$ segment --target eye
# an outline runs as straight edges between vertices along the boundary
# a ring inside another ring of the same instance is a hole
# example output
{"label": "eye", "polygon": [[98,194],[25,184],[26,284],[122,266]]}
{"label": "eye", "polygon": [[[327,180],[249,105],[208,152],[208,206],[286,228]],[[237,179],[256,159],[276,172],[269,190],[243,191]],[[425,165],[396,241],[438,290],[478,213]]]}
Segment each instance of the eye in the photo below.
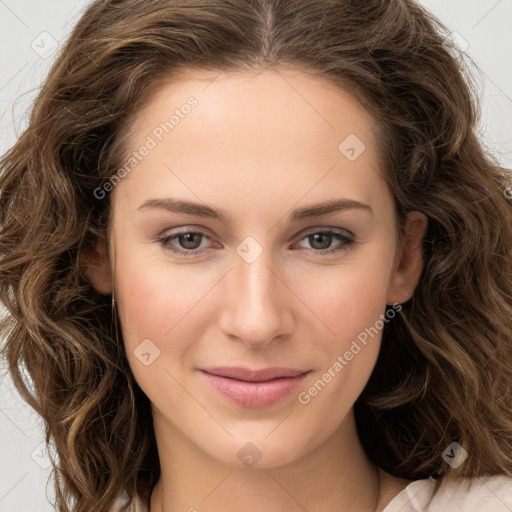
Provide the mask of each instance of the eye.
{"label": "eye", "polygon": [[[312,249],[307,251],[310,253],[317,254],[325,254],[334,253],[345,249],[355,244],[354,236],[344,232],[340,232],[328,229],[326,230],[309,232],[301,241],[307,240]],[[333,248],[331,244],[338,239],[338,245]]]}
{"label": "eye", "polygon": [[201,248],[201,243],[204,239],[211,240],[205,233],[197,231],[183,231],[181,232],[172,234],[158,239],[158,241],[164,249],[169,250],[174,253],[186,256],[194,256],[203,252],[203,250],[196,250]]}

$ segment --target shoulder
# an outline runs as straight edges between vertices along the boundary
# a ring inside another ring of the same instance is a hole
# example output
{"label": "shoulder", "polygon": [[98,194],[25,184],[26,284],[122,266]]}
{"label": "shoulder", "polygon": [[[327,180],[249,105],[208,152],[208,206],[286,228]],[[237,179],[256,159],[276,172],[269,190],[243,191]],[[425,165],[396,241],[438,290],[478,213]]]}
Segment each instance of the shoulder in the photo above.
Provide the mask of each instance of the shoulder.
{"label": "shoulder", "polygon": [[411,483],[392,500],[382,512],[449,512],[456,510],[467,512],[512,512],[512,477],[508,476],[489,476],[491,477],[446,479],[442,481],[439,489],[435,491],[436,480],[432,479],[417,480]]}

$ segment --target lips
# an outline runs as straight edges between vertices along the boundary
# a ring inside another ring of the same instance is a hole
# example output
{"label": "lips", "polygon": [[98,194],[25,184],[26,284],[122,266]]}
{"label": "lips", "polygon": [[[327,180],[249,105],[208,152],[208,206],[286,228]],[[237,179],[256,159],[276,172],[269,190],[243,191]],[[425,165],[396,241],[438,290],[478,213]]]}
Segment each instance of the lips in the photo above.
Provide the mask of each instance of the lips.
{"label": "lips", "polygon": [[309,371],[300,369],[275,367],[256,370],[240,367],[216,367],[200,369],[209,384],[226,399],[248,408],[258,408],[271,406],[287,396],[297,388]]}
{"label": "lips", "polygon": [[307,370],[279,367],[273,367],[257,370],[253,370],[242,367],[215,367],[213,368],[205,368],[201,370],[212,375],[214,375],[249,382],[262,382],[278,378],[293,377],[306,373]]}

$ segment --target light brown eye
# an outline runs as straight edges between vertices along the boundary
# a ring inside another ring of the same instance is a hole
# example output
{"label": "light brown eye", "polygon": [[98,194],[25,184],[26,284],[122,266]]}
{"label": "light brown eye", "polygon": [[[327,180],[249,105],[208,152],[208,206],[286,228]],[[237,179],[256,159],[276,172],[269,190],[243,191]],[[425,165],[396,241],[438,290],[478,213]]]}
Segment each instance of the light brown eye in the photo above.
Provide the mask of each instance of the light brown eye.
{"label": "light brown eye", "polygon": [[[305,249],[310,253],[319,255],[337,252],[348,248],[354,245],[355,243],[353,236],[345,232],[341,232],[330,230],[325,230],[321,231],[317,231],[311,232],[301,239],[301,242],[306,239],[311,248],[305,247]],[[332,248],[332,243],[337,240],[339,243]]]}
{"label": "light brown eye", "polygon": [[333,236],[327,233],[317,233],[308,236],[308,239],[312,247],[315,249],[321,250],[329,248],[332,242]]}
{"label": "light brown eye", "polygon": [[200,247],[203,240],[211,240],[205,233],[193,231],[182,231],[177,233],[171,234],[157,239],[157,240],[163,248],[179,255],[188,256],[192,257],[203,253],[203,249],[207,246]]}

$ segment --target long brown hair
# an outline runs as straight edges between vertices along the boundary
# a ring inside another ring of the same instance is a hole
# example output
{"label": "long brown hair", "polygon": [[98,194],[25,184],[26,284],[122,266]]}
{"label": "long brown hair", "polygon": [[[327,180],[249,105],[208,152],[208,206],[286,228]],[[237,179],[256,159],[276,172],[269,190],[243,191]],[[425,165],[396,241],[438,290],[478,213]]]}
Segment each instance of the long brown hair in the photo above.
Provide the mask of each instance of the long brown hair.
{"label": "long brown hair", "polygon": [[413,479],[434,476],[443,477],[453,472],[440,455],[454,441],[469,452],[457,473],[465,477],[512,473],[512,237],[511,174],[484,151],[474,132],[479,115],[475,89],[462,57],[449,47],[446,27],[413,0],[97,0],[87,8],[57,58],[33,106],[29,126],[0,161],[0,297],[10,314],[1,327],[6,340],[3,351],[18,390],[45,421],[47,438],[55,448],[56,499],[59,511],[109,511],[124,488],[134,503],[146,502],[160,471],[148,399],[134,381],[122,347],[112,329],[111,301],[93,289],[80,263],[80,255],[108,233],[110,198],[99,198],[98,190],[120,169],[126,157],[123,143],[131,120],[161,84],[187,69],[236,70],[290,66],[326,79],[355,96],[376,119],[383,170],[394,196],[398,226],[402,235],[406,212],[419,209],[430,221],[423,243],[425,266],[414,296],[385,328],[377,366],[355,408],[360,438],[374,462],[393,475]]}

